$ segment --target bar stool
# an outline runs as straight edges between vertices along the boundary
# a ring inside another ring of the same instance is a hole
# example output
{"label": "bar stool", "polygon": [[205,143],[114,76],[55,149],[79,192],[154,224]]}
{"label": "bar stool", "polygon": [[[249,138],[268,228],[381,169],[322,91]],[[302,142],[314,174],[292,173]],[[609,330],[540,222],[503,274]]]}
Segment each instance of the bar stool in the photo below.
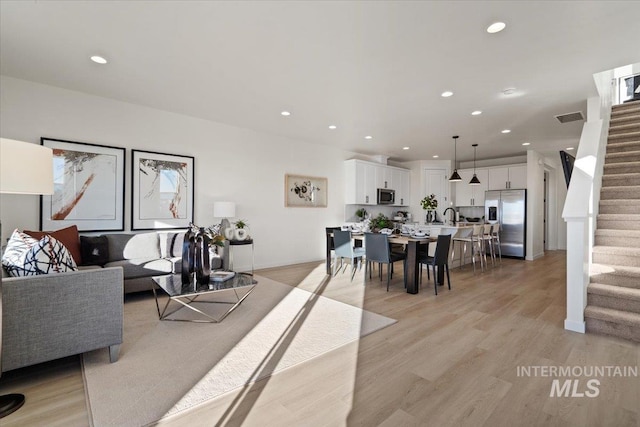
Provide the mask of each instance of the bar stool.
{"label": "bar stool", "polygon": [[475,273],[475,254],[476,252],[479,256],[481,268],[482,272],[486,266],[486,253],[483,257],[483,243],[484,225],[473,225],[473,231],[471,235],[472,248],[476,250],[472,252],[474,268]]}
{"label": "bar stool", "polygon": [[493,238],[492,231],[493,225],[489,224],[485,224],[483,227],[483,233],[482,238],[483,244],[483,248],[482,248],[485,259],[485,265],[487,265],[486,258],[486,252],[488,248],[489,254],[491,258],[492,262],[492,266],[495,267],[495,249],[493,243]]}
{"label": "bar stool", "polygon": [[493,245],[494,243],[494,254],[496,253],[495,252],[496,247],[498,251],[499,261],[501,264],[502,257],[501,253],[500,232],[500,224],[496,223],[497,224],[493,224],[491,232],[492,240]]}
{"label": "bar stool", "polygon": [[[460,228],[452,238],[452,252],[451,256],[452,266],[455,255],[455,244],[457,241],[462,248],[462,255],[461,253],[459,268],[460,266],[461,270],[466,262],[467,244],[472,243],[471,236],[473,229],[469,227]],[[473,244],[471,250],[473,255]],[[475,261],[472,254],[473,261]]]}

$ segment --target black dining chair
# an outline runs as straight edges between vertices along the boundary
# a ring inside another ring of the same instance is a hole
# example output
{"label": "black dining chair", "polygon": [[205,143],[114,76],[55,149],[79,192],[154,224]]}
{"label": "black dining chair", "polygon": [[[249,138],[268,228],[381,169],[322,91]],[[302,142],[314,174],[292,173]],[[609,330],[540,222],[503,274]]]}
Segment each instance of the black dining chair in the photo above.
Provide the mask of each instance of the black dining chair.
{"label": "black dining chair", "polygon": [[[437,273],[436,266],[439,269],[444,268],[446,273],[449,291],[451,288],[449,270],[448,266],[449,252],[451,241],[451,235],[439,235],[436,246],[435,252],[433,257],[429,256],[425,253],[419,253],[418,263],[422,264],[426,264],[428,279],[430,279],[429,266],[433,267],[434,285],[435,293],[437,296]],[[420,282],[422,279],[422,268],[420,274]]]}
{"label": "black dining chair", "polygon": [[393,271],[393,263],[399,261],[403,261],[403,267],[406,274],[406,253],[391,252],[387,234],[369,233],[365,233],[364,236],[365,256],[366,260],[365,269],[365,278],[368,270],[369,274],[369,278],[371,278],[371,263],[376,262],[380,265],[379,269],[380,279],[382,279],[382,264],[387,264],[387,292],[389,289],[389,284]]}

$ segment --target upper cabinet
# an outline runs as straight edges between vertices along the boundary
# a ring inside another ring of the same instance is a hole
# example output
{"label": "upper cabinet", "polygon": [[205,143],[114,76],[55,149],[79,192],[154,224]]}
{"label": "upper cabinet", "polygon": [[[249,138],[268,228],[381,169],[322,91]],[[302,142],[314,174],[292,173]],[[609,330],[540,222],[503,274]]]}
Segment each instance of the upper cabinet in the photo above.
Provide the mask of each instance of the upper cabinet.
{"label": "upper cabinet", "polygon": [[383,188],[395,190],[395,202],[392,206],[405,206],[409,204],[410,185],[409,178],[409,170],[354,159],[345,161],[345,204],[377,205],[377,188]]}
{"label": "upper cabinet", "polygon": [[371,163],[354,160],[345,161],[345,181],[346,185],[345,192],[345,204],[352,204],[375,205],[377,201],[376,172],[377,166]]}
{"label": "upper cabinet", "polygon": [[483,206],[485,199],[485,192],[488,188],[488,171],[485,169],[476,169],[476,174],[480,182],[480,185],[470,185],[469,182],[473,176],[473,169],[459,169],[458,172],[463,180],[455,183],[456,195],[456,206]]}
{"label": "upper cabinet", "polygon": [[390,187],[395,190],[395,202],[393,206],[409,206],[410,184],[410,171],[408,170],[397,168],[392,168],[392,179],[393,187]]}
{"label": "upper cabinet", "polygon": [[488,168],[489,175],[488,180],[488,189],[491,190],[514,189],[522,189],[526,188],[527,182],[527,168],[526,164],[521,165]]}

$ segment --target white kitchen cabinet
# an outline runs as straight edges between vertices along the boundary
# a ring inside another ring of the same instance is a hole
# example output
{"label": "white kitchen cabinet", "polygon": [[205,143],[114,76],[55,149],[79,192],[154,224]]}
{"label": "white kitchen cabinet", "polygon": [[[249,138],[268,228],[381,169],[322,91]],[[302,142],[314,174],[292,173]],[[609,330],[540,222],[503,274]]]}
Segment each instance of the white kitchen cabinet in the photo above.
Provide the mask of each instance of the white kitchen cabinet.
{"label": "white kitchen cabinet", "polygon": [[522,189],[526,188],[527,182],[527,166],[526,165],[520,165],[500,167],[493,167],[488,169],[489,176],[488,180],[489,185],[487,189],[491,190],[514,189]]}
{"label": "white kitchen cabinet", "polygon": [[409,204],[410,186],[410,171],[405,169],[354,159],[345,161],[345,204],[377,205],[377,188],[393,189],[396,193],[394,206],[406,206]]}
{"label": "white kitchen cabinet", "polygon": [[485,192],[488,188],[488,170],[484,169],[476,169],[476,174],[481,184],[479,185],[470,185],[469,182],[472,178],[474,173],[473,169],[460,169],[458,172],[463,180],[456,183],[456,206],[484,206]]}
{"label": "white kitchen cabinet", "polygon": [[391,180],[392,186],[391,188],[395,190],[395,202],[393,206],[409,206],[410,184],[410,171],[396,168],[391,168],[392,176]]}
{"label": "white kitchen cabinet", "polygon": [[355,160],[345,161],[345,204],[375,205],[377,202],[376,171],[377,166],[371,163]]}

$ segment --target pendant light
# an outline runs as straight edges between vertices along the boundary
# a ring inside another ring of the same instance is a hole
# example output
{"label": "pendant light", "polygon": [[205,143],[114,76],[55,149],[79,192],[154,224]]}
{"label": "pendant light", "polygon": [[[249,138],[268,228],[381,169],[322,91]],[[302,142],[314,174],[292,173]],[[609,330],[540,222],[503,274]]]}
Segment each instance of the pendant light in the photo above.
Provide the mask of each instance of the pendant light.
{"label": "pendant light", "polygon": [[474,173],[472,178],[469,183],[469,185],[480,185],[481,183],[477,177],[476,172],[476,149],[478,145],[479,144],[472,144],[472,145],[474,148]]}
{"label": "pendant light", "polygon": [[454,171],[449,179],[450,182],[457,182],[462,181],[462,179],[458,173],[457,170],[457,138],[460,137],[456,135],[456,136],[451,137],[454,139]]}

